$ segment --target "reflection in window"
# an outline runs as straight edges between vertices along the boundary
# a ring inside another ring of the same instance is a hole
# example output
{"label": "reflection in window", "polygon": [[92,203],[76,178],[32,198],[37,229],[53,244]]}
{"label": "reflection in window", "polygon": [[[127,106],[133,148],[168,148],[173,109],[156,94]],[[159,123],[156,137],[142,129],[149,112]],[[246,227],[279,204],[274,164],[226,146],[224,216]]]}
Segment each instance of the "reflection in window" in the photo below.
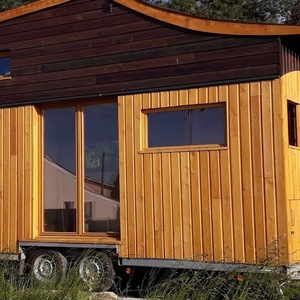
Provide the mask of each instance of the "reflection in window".
{"label": "reflection in window", "polygon": [[220,106],[206,107],[200,108],[169,111],[164,111],[149,113],[147,113],[148,123],[148,147],[176,146],[193,145],[213,144],[224,145],[226,144],[226,138],[225,105]]}
{"label": "reflection in window", "polygon": [[75,108],[71,108],[49,109],[44,111],[44,207],[44,231],[65,232],[76,232],[76,176],[75,172],[76,168],[75,145]]}
{"label": "reflection in window", "polygon": [[[85,106],[79,102],[76,107],[60,108],[52,108],[44,110],[44,225],[44,232],[74,232],[78,230],[82,233],[80,224],[84,224],[84,232],[101,232],[118,234],[120,230],[119,199],[118,139],[118,106],[116,102]],[[84,175],[77,177],[76,168],[84,171]],[[81,195],[77,193],[84,184],[84,189]],[[80,156],[76,154],[76,149],[83,149],[83,153],[79,151]],[[78,207],[80,215],[76,213]]]}
{"label": "reflection in window", "polygon": [[288,131],[289,141],[289,145],[293,146],[297,146],[298,145],[297,136],[297,106],[295,103],[289,102],[288,103]]}
{"label": "reflection in window", "polygon": [[0,51],[0,78],[3,77],[1,78],[9,77],[10,75],[10,66],[11,62],[10,55],[9,51]]}
{"label": "reflection in window", "polygon": [[84,111],[84,142],[85,162],[84,166],[85,180],[84,208],[85,210],[85,232],[119,232],[120,221],[119,218],[119,184],[118,153],[118,126],[117,103],[105,103],[107,104],[85,106]]}

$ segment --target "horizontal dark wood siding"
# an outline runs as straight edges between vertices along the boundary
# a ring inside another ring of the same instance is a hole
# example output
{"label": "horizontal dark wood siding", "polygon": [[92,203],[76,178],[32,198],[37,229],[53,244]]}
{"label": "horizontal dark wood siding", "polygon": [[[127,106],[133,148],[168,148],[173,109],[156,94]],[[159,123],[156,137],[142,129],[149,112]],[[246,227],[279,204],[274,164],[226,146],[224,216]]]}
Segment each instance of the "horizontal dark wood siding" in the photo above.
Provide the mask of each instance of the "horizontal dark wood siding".
{"label": "horizontal dark wood siding", "polygon": [[76,0],[58,6],[0,23],[0,50],[10,49],[12,61],[12,80],[0,80],[0,102],[1,106],[76,97],[85,97],[111,93],[122,94],[135,91],[159,89],[177,89],[181,86],[190,85],[209,85],[218,82],[245,81],[257,79],[278,77],[279,73],[279,51],[278,38],[272,37],[224,36],[188,31],[154,20],[115,4],[111,8],[106,2],[97,0]]}

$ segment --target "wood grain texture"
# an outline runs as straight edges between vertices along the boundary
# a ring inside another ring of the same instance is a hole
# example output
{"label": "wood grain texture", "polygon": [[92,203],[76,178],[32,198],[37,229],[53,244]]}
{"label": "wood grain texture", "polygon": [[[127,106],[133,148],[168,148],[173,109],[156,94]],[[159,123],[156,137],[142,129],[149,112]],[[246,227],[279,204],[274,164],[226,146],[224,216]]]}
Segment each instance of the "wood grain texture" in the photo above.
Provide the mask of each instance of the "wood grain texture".
{"label": "wood grain texture", "polygon": [[[127,231],[138,232],[137,245],[142,242],[146,244],[145,258],[195,259],[202,261],[215,261],[261,263],[270,258],[270,253],[277,253],[279,260],[278,243],[280,235],[286,233],[287,216],[279,212],[287,210],[285,196],[283,164],[284,159],[283,142],[278,141],[283,134],[282,127],[283,118],[280,97],[280,80],[246,83],[151,93],[136,95],[134,102],[126,100],[131,96],[119,97],[120,110],[130,109],[135,113],[131,115],[134,131],[127,130],[125,134],[145,139],[147,128],[145,119],[139,115],[138,108],[139,104],[143,115],[143,110],[176,107],[191,105],[226,102],[227,123],[224,127],[227,137],[227,146],[220,149],[212,147],[191,147],[152,149],[143,150],[145,143],[141,142],[141,148],[136,147],[133,154],[128,152],[128,148],[120,148],[120,155],[128,162],[140,165],[143,169],[142,176],[138,167],[129,175],[135,178],[135,185],[141,188],[135,196],[128,192],[121,201],[127,204],[126,208],[132,215],[138,202],[144,203],[144,221],[137,211],[135,218],[140,219],[139,228],[134,228],[129,221],[123,220],[126,225]],[[126,253],[129,244],[121,244],[121,253]],[[130,257],[141,257],[141,253],[137,251]],[[282,239],[281,246],[287,248],[286,239]],[[129,189],[126,177],[124,189]],[[282,260],[286,259],[286,255],[280,255]],[[138,194],[139,200],[132,201]],[[276,153],[281,162],[277,161]]]}
{"label": "wood grain texture", "polygon": [[[52,6],[45,10],[39,10],[34,13],[0,23],[1,50],[10,49],[12,80],[0,80],[0,105],[5,106],[15,104],[45,102],[71,97],[93,97],[112,93],[120,95],[131,91],[166,90],[192,85],[211,85],[215,82],[239,81],[265,77],[275,77],[280,74],[279,43],[277,37],[263,36],[234,36],[210,34],[186,30],[142,15],[115,2],[111,11],[107,11],[105,1],[96,1],[76,0]],[[212,89],[209,101],[216,101],[216,97]],[[182,102],[188,98],[181,97]]]}

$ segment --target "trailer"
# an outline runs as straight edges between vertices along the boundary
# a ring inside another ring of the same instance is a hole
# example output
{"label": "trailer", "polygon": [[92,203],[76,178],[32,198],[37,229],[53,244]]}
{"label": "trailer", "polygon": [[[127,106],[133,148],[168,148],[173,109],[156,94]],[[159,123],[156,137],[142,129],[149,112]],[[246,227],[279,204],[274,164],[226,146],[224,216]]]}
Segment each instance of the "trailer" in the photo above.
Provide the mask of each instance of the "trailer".
{"label": "trailer", "polygon": [[300,276],[300,26],[252,24],[204,19],[156,7],[140,0],[40,0],[0,14],[0,258],[16,261],[20,276],[31,266],[34,280],[43,281],[58,271],[60,281],[66,273],[68,265],[75,262],[84,281],[88,281],[90,274],[107,278],[98,288],[105,290],[111,286],[117,266],[134,266],[228,271],[236,268],[261,270],[283,267],[297,280]]}

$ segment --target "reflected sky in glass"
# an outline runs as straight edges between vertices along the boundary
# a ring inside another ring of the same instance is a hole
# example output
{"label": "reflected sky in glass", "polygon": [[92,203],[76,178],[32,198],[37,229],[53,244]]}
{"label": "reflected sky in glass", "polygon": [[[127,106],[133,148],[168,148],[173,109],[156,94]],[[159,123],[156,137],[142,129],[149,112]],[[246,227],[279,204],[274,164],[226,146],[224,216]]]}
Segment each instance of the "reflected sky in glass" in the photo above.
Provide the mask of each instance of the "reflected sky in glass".
{"label": "reflected sky in glass", "polygon": [[226,144],[225,127],[225,106],[219,106],[219,107],[196,109],[191,110],[169,111],[150,113],[148,115],[148,146],[151,147],[174,146],[195,145],[210,144]]}
{"label": "reflected sky in glass", "polygon": [[5,76],[9,76],[10,74],[10,66],[11,62],[10,64],[11,59],[8,57],[3,57],[5,58],[0,58],[0,75]]}

